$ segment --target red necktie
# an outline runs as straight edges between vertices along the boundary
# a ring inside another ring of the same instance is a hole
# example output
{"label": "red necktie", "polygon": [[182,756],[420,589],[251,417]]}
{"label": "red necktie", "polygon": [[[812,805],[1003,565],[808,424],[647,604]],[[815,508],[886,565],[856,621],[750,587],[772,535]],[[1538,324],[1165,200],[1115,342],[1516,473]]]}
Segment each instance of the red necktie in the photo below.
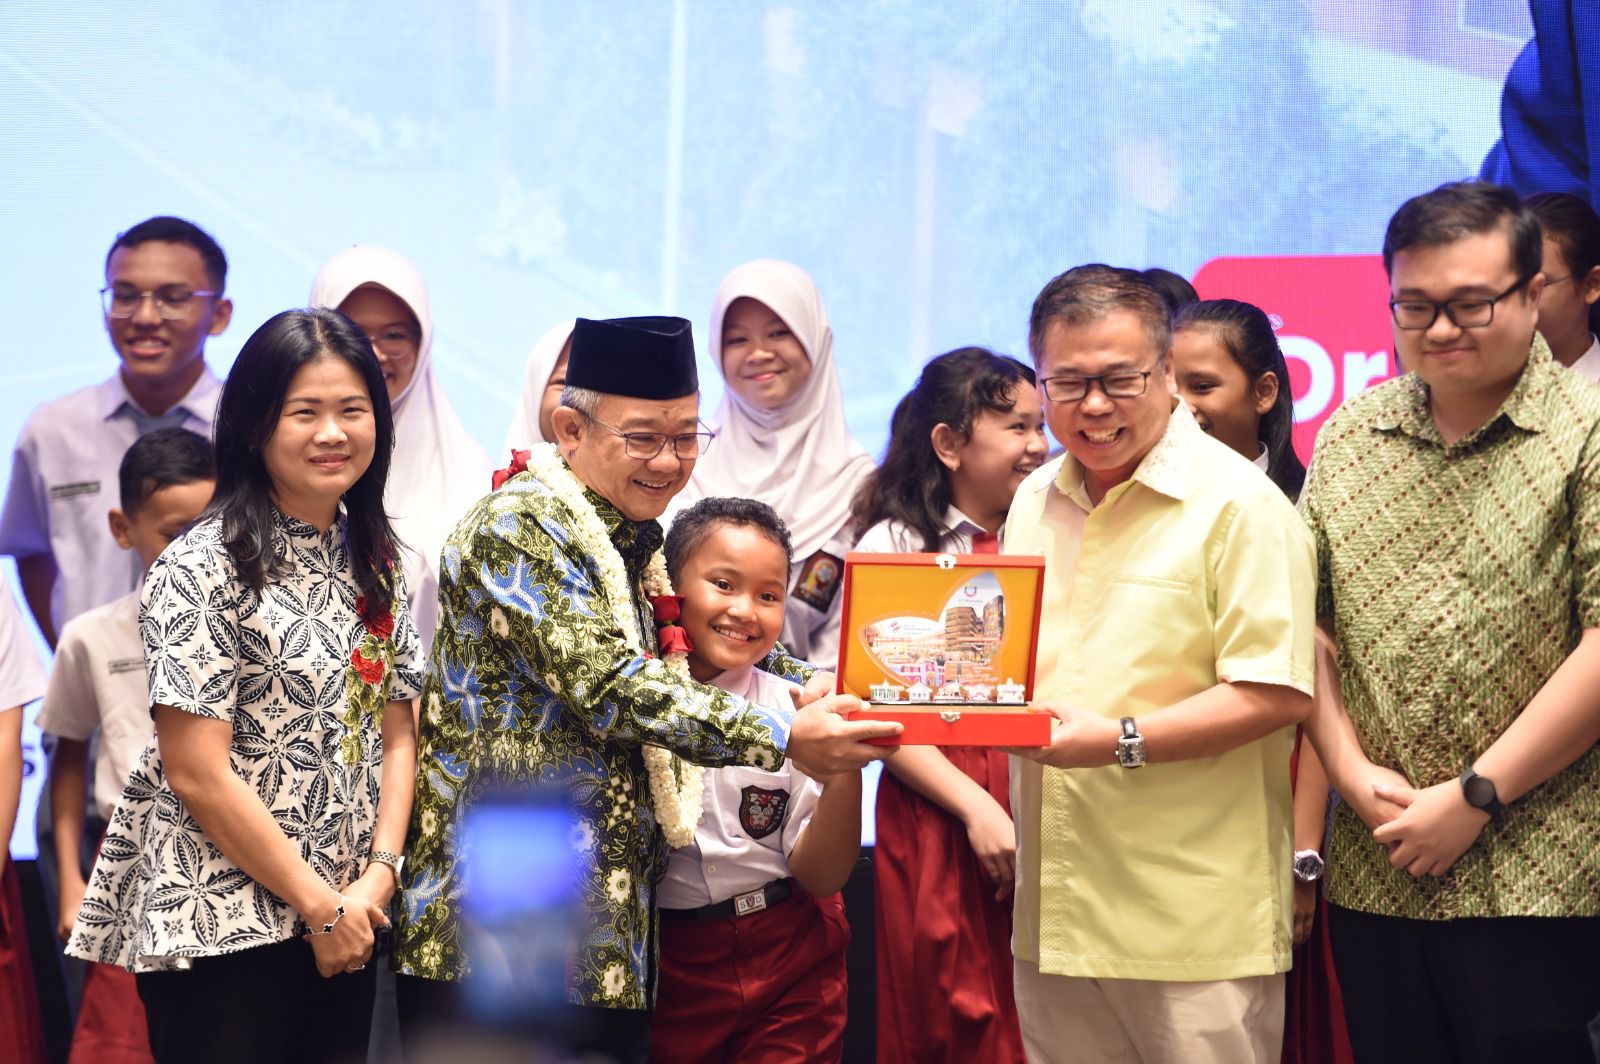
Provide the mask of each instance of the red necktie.
{"label": "red necktie", "polygon": [[974,535],[972,543],[972,553],[979,554],[999,554],[999,540],[998,533],[992,533],[984,531]]}

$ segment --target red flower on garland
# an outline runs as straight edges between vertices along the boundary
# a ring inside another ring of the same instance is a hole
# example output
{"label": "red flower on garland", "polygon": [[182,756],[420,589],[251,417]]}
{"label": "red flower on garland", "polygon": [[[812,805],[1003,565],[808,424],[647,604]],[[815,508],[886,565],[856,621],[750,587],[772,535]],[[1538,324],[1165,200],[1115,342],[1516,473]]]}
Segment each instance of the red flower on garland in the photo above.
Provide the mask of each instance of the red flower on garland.
{"label": "red flower on garland", "polygon": [[657,628],[659,651],[663,657],[676,652],[688,653],[694,649],[686,631],[679,623],[683,597],[676,595],[650,596],[653,615]]}
{"label": "red flower on garland", "polygon": [[527,470],[531,452],[527,450],[512,450],[511,455],[511,461],[507,468],[494,471],[492,475],[492,490],[498,490],[507,480],[516,475]]}
{"label": "red flower on garland", "polygon": [[361,648],[357,647],[352,651],[351,662],[357,673],[366,684],[376,685],[383,680],[386,670],[385,663],[380,660],[374,661],[362,655]]}
{"label": "red flower on garland", "polygon": [[685,629],[678,625],[661,626],[658,630],[658,640],[660,653],[664,656],[677,652],[687,653],[692,651],[693,647]]}

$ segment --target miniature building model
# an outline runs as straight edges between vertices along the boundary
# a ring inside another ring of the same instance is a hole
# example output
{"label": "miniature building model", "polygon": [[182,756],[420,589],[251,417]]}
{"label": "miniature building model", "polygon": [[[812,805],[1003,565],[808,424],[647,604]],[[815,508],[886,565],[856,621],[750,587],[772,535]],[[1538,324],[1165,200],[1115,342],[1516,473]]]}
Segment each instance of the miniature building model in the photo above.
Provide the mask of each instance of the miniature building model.
{"label": "miniature building model", "polygon": [[900,701],[901,686],[890,682],[870,684],[870,697],[872,702],[896,702]]}
{"label": "miniature building model", "polygon": [[1007,681],[997,687],[998,702],[1002,704],[1024,704],[1026,700],[1026,690],[1024,686],[1016,683],[1008,677]]}
{"label": "miniature building model", "polygon": [[907,690],[908,701],[915,703],[927,703],[932,699],[932,689],[926,684],[921,682],[915,682]]}
{"label": "miniature building model", "polygon": [[966,686],[966,700],[973,703],[990,703],[994,701],[994,689],[988,685],[982,684],[975,684]]}
{"label": "miniature building model", "polygon": [[935,701],[944,702],[962,702],[966,700],[961,685],[952,681],[946,683],[939,687],[935,697]]}

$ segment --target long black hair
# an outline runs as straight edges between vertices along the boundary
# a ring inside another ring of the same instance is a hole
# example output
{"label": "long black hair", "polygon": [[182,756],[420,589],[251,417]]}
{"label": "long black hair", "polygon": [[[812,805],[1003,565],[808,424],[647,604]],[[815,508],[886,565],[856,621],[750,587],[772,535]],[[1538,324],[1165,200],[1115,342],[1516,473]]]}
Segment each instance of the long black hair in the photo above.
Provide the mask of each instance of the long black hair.
{"label": "long black hair", "polygon": [[1275,374],[1278,386],[1273,406],[1259,419],[1258,440],[1266,447],[1268,459],[1267,475],[1292,500],[1297,500],[1307,472],[1293,447],[1293,402],[1286,362],[1267,314],[1254,305],[1231,299],[1216,299],[1197,302],[1180,308],[1174,320],[1174,331],[1204,329],[1209,331],[1244,371],[1253,391],[1255,384],[1267,373]]}
{"label": "long black hair", "polygon": [[223,387],[215,422],[217,481],[216,492],[201,519],[221,518],[221,536],[242,584],[258,593],[269,579],[283,575],[273,544],[273,485],[262,454],[277,427],[286,395],[295,374],[305,365],[324,358],[339,358],[352,367],[363,381],[371,402],[377,434],[371,464],[345,495],[347,547],[355,580],[363,598],[363,619],[374,622],[389,610],[395,586],[393,571],[400,548],[384,508],[384,494],[394,441],[393,417],[381,368],[364,333],[340,312],[327,309],[282,311],[260,326],[242,347]]}
{"label": "long black hair", "polygon": [[1023,363],[982,348],[964,347],[938,356],[927,363],[915,385],[899,403],[892,416],[890,440],[882,463],[862,484],[852,501],[852,523],[856,536],[882,520],[894,519],[919,533],[927,551],[938,551],[951,496],[946,470],[930,442],[933,429],[942,422],[964,439],[970,436],[975,418],[985,409],[1007,414],[1014,408],[1019,387],[1033,387],[1036,374]]}

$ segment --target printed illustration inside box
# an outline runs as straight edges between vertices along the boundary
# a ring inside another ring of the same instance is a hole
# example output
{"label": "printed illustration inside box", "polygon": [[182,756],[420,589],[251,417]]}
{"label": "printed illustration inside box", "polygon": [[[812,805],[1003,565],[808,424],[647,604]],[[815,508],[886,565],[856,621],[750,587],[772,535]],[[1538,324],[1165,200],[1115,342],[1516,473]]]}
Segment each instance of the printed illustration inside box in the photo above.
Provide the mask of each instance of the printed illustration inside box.
{"label": "printed illustration inside box", "polygon": [[1043,558],[1019,556],[851,553],[846,559],[839,687],[871,703],[871,718],[899,720],[908,728],[901,743],[1040,745],[1048,741],[1049,716],[1027,711],[1036,654]]}

